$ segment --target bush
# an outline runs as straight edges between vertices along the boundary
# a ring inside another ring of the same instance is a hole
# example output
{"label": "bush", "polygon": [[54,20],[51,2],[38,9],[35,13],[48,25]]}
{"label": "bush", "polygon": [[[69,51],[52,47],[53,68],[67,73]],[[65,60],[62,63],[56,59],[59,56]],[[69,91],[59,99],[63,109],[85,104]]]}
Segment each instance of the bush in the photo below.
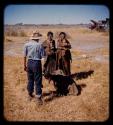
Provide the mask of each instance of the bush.
{"label": "bush", "polygon": [[27,36],[25,32],[22,30],[23,31],[14,30],[16,31],[12,30],[7,30],[9,31],[5,31],[5,35],[8,36],[17,36],[26,37]]}
{"label": "bush", "polygon": [[12,31],[11,34],[11,36],[18,36],[18,33],[14,31]]}
{"label": "bush", "polygon": [[20,31],[20,36],[25,37],[27,36],[25,32],[24,31]]}

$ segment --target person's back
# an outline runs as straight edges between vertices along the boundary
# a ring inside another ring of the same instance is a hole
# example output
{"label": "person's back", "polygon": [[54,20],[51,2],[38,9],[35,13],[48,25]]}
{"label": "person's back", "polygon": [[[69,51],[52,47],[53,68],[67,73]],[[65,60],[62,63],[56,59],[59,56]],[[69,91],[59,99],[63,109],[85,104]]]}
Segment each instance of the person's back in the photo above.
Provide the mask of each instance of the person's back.
{"label": "person's back", "polygon": [[42,70],[41,59],[45,56],[45,52],[43,47],[40,41],[39,42],[40,37],[39,36],[35,36],[33,33],[33,36],[30,41],[27,42],[24,46],[24,70],[27,71],[28,82],[27,87],[28,93],[30,98],[33,97],[34,87],[34,83],[35,81],[35,85],[37,100],[40,102],[38,103],[42,103],[41,97],[42,95]]}
{"label": "person's back", "polygon": [[43,53],[42,43],[41,42],[37,42],[33,40],[31,40],[27,42],[24,46],[25,50],[24,51],[24,55],[26,55],[28,59],[38,60],[42,60],[40,59],[42,58],[44,54],[43,55],[44,51]]}

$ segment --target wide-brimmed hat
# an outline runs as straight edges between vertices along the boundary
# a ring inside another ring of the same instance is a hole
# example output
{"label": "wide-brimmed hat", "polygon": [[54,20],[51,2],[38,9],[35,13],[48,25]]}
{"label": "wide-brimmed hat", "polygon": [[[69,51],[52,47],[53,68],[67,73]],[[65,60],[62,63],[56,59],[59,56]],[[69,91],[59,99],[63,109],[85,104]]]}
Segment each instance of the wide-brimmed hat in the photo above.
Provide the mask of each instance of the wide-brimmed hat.
{"label": "wide-brimmed hat", "polygon": [[40,39],[42,36],[43,35],[38,32],[34,32],[32,35],[31,37],[30,35],[30,39]]}

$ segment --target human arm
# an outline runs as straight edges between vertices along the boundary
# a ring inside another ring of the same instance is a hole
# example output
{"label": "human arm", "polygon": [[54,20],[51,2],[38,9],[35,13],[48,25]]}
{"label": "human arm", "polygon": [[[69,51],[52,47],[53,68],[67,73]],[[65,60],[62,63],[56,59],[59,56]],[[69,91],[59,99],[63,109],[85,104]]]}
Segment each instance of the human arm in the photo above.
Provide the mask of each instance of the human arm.
{"label": "human arm", "polygon": [[45,58],[46,56],[46,49],[45,49],[43,44],[41,44],[40,49],[41,58]]}
{"label": "human arm", "polygon": [[24,60],[23,58],[24,64],[24,71],[27,71],[27,47],[28,46],[24,45]]}
{"label": "human arm", "polygon": [[66,42],[63,42],[63,46],[66,48],[71,49],[71,45],[69,41],[67,39]]}
{"label": "human arm", "polygon": [[27,57],[24,57],[24,71],[27,71],[27,62],[26,64],[27,60]]}
{"label": "human arm", "polygon": [[43,75],[45,73],[46,63],[47,58],[46,51],[42,43],[40,50],[41,58],[43,58],[43,62],[42,69]]}

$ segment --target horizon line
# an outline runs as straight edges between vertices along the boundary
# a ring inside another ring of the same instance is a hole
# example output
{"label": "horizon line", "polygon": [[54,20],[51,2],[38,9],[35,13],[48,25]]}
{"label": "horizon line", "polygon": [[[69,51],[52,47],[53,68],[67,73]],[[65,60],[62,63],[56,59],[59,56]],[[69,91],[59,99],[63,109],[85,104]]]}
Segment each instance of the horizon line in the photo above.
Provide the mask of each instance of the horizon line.
{"label": "horizon line", "polygon": [[22,23],[17,23],[15,24],[3,24],[6,25],[21,25],[19,26],[26,25],[72,25],[85,24],[90,24],[88,23],[80,23],[70,24],[60,23],[56,24],[58,23],[54,24],[47,24],[43,23],[45,24],[41,24],[29,23],[30,24],[27,23],[23,24],[25,23],[20,24]]}

